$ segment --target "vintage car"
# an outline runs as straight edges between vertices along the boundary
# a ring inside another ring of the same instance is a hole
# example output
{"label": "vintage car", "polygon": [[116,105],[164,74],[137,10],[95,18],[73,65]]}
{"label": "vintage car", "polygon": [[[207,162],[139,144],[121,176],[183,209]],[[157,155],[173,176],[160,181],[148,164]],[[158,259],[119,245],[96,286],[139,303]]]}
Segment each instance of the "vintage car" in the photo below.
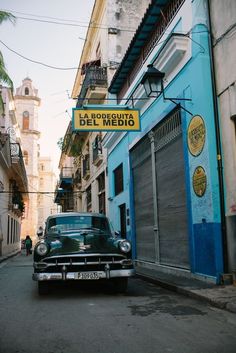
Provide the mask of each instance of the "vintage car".
{"label": "vintage car", "polygon": [[48,284],[53,281],[88,280],[104,280],[112,282],[117,292],[126,292],[128,278],[136,273],[135,272],[131,255],[131,244],[128,240],[120,238],[113,232],[109,221],[107,217],[101,214],[68,212],[49,216],[46,222],[44,237],[34,246],[34,267],[33,280],[38,281],[38,291],[40,295],[48,292]]}

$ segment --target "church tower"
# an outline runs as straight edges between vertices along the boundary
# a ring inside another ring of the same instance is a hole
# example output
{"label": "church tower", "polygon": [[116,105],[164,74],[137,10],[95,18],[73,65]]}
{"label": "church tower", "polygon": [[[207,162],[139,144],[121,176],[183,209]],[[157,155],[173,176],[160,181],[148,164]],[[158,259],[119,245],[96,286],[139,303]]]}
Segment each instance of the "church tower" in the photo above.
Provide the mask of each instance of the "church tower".
{"label": "church tower", "polygon": [[36,239],[37,228],[38,224],[38,209],[37,207],[38,203],[39,177],[38,167],[39,161],[39,143],[40,133],[38,130],[38,111],[40,104],[40,99],[38,96],[38,90],[33,87],[31,79],[27,77],[22,81],[22,85],[16,89],[15,101],[16,111],[21,132],[22,151],[24,159],[28,181],[29,200],[25,208],[24,218],[22,224],[21,236],[24,238],[28,233],[32,238],[33,240]]}

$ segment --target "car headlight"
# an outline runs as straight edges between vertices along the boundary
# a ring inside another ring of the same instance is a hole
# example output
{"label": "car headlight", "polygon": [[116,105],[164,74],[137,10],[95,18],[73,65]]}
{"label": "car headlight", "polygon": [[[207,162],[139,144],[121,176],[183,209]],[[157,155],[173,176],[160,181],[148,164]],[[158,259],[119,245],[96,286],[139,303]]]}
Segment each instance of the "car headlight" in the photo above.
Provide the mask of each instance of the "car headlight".
{"label": "car headlight", "polygon": [[46,255],[49,249],[48,245],[44,242],[42,242],[38,244],[35,250],[38,255],[42,256]]}
{"label": "car headlight", "polygon": [[119,242],[119,246],[121,251],[125,253],[128,253],[131,249],[131,244],[130,242],[126,240],[123,240]]}

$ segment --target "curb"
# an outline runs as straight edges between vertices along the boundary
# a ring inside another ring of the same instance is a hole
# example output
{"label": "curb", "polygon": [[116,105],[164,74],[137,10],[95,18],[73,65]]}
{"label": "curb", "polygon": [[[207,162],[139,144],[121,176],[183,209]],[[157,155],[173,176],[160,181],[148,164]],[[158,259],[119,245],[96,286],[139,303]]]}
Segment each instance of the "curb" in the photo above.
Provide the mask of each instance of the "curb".
{"label": "curb", "polygon": [[145,281],[155,284],[159,285],[159,286],[164,288],[195,299],[199,300],[203,302],[206,302],[211,305],[220,309],[223,309],[228,311],[232,313],[236,313],[236,304],[231,302],[214,299],[195,292],[189,288],[187,288],[181,287],[173,283],[167,282],[169,281],[164,281],[157,278],[151,277],[143,274],[137,273],[135,275]]}
{"label": "curb", "polygon": [[4,262],[4,261],[8,260],[8,259],[13,257],[16,256],[22,252],[19,250],[13,253],[11,253],[7,255],[0,257],[0,263]]}

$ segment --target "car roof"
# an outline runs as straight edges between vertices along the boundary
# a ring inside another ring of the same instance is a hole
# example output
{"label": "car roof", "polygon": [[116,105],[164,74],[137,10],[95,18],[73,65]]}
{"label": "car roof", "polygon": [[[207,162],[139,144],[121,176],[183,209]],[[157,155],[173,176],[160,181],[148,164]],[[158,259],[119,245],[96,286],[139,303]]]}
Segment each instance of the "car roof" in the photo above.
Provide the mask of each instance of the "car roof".
{"label": "car roof", "polygon": [[59,213],[48,216],[47,220],[48,220],[52,218],[64,217],[77,216],[84,216],[97,217],[106,218],[106,216],[105,215],[100,213],[84,212],[61,212],[63,213]]}

